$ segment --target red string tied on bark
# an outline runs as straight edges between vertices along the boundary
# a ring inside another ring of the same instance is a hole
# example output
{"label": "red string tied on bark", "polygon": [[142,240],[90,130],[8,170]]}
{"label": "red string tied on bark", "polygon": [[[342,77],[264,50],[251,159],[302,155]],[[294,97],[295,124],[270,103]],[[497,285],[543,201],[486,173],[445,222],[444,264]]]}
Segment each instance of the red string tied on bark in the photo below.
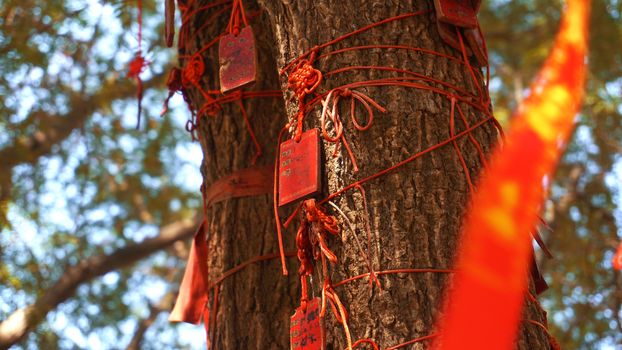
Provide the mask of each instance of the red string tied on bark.
{"label": "red string tied on bark", "polygon": [[198,113],[199,117],[205,114],[211,116],[215,116],[221,109],[219,102],[211,96],[210,97],[211,91],[205,91],[201,86],[201,80],[205,72],[205,64],[203,58],[200,53],[195,53],[190,58],[182,70],[181,75],[182,88],[186,88],[193,87],[199,90],[204,99],[207,101],[200,109]]}
{"label": "red string tied on bark", "polygon": [[197,53],[190,58],[185,66],[182,71],[182,84],[184,87],[195,86],[199,85],[201,79],[205,71],[205,65],[202,56]]}
{"label": "red string tied on bark", "polygon": [[297,256],[300,263],[299,272],[301,283],[301,294],[300,303],[302,309],[305,313],[308,299],[308,289],[306,277],[313,274],[314,269],[312,261],[312,246],[307,233],[308,227],[307,222],[303,220],[297,232],[296,238]]}
{"label": "red string tied on bark", "polygon": [[318,87],[322,81],[322,72],[313,67],[310,60],[302,60],[297,65],[289,76],[288,79],[288,88],[294,92],[294,96],[298,99],[298,104],[297,123],[294,138],[297,142],[300,141],[302,130],[302,126],[305,114],[304,100],[307,95],[313,93]]}
{"label": "red string tied on bark", "polygon": [[338,222],[334,216],[326,214],[322,208],[316,204],[315,199],[308,199],[303,202],[302,209],[303,207],[301,222],[296,237],[297,255],[301,265],[299,269],[299,273],[304,276],[311,275],[313,271],[312,259],[318,260],[322,255],[328,259],[332,263],[337,263],[337,257],[328,247],[326,240],[326,234],[338,235],[341,231]]}
{"label": "red string tied on bark", "polygon": [[[374,108],[383,113],[387,113],[386,109],[381,106],[370,97],[361,92],[347,88],[337,88],[330,91],[322,102],[323,109],[321,114],[320,121],[323,138],[327,141],[337,143],[332,156],[336,157],[340,144],[343,143],[352,162],[354,172],[358,172],[359,169],[354,155],[347,141],[343,132],[343,126],[339,112],[339,103],[342,97],[350,99],[350,118],[356,130],[363,131],[367,130],[372,126],[374,115]],[[359,123],[356,117],[356,102],[359,101],[367,112],[367,121],[365,124]],[[326,125],[327,116],[331,120],[334,128],[335,136],[330,136],[327,130]],[[331,105],[330,109],[327,107]]]}
{"label": "red string tied on bark", "polygon": [[209,97],[208,102],[207,102],[202,106],[198,113],[198,116],[207,115],[213,117],[217,115],[221,110],[222,108],[218,100]]}
{"label": "red string tied on bark", "polygon": [[314,68],[308,60],[302,60],[288,77],[288,88],[292,90],[297,98],[301,99],[305,97],[305,96],[314,92],[322,81],[322,72]]}
{"label": "red string tied on bark", "polygon": [[308,295],[307,276],[312,275],[314,270],[313,259],[317,260],[326,258],[333,263],[337,263],[337,257],[328,247],[326,240],[326,234],[330,234],[335,235],[340,233],[340,229],[336,218],[325,213],[323,209],[317,205],[315,199],[309,199],[302,203],[301,221],[296,236],[297,257],[300,263],[299,272],[301,283],[301,297],[300,301],[303,311],[306,310],[306,304],[308,300]]}
{"label": "red string tied on bark", "polygon": [[369,338],[364,338],[366,339],[360,339],[355,342],[352,347],[353,349],[358,347],[359,345],[363,344],[367,344],[371,345],[374,350],[379,350],[379,346],[378,345],[374,340]]}
{"label": "red string tied on bark", "polygon": [[311,234],[309,239],[313,248],[313,255],[316,260],[319,259],[322,253],[332,264],[337,263],[337,257],[328,247],[326,240],[326,234],[337,235],[341,232],[338,222],[335,217],[327,214],[324,211],[321,207],[317,205],[315,199],[310,199],[303,202],[304,221],[310,224],[310,232]]}
{"label": "red string tied on bark", "polygon": [[320,314],[322,318],[325,316],[326,306],[326,300],[328,300],[330,306],[337,321],[342,325],[344,329],[344,333],[346,337],[347,345],[347,349],[350,350],[352,349],[352,342],[348,324],[348,314],[343,304],[333,288],[331,280],[327,277],[324,282],[322,290],[322,302]]}
{"label": "red string tied on bark", "polygon": [[239,34],[240,26],[240,21],[245,25],[243,26],[248,26],[248,22],[246,16],[243,5],[242,0],[234,0],[232,6],[232,10],[228,26],[228,32],[236,36]]}

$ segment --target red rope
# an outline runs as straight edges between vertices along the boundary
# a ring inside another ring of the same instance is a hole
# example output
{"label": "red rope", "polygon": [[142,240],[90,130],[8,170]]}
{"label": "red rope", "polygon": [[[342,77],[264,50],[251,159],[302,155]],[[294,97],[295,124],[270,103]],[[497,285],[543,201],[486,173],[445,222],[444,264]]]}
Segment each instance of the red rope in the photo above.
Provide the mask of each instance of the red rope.
{"label": "red rope", "polygon": [[149,63],[142,55],[142,0],[137,0],[137,8],[138,12],[137,16],[138,30],[137,38],[138,44],[138,49],[133,60],[129,64],[127,77],[135,80],[137,85],[137,100],[138,104],[137,121],[136,129],[139,129],[141,117],[142,109],[143,87],[142,80],[139,75],[145,70]]}
{"label": "red rope", "polygon": [[364,338],[366,339],[361,339],[356,341],[352,346],[352,348],[355,348],[362,344],[370,344],[374,350],[379,350],[379,346],[378,345],[374,340],[369,338]]}
{"label": "red rope", "polygon": [[[467,184],[471,193],[474,193],[474,186],[471,179],[469,170],[457,141],[458,140],[453,140],[452,143],[461,163],[467,182]],[[455,113],[456,99],[452,97],[451,102],[450,123],[450,135],[453,137],[455,133],[454,117]]]}
{"label": "red rope", "polygon": [[311,60],[301,60],[294,69],[288,78],[288,88],[293,90],[294,94],[298,101],[298,109],[296,125],[294,136],[296,142],[300,141],[303,125],[303,121],[305,114],[304,110],[305,106],[304,101],[306,96],[314,92],[322,81],[322,73],[312,66],[313,58],[313,54]]}
{"label": "red rope", "polygon": [[242,0],[233,0],[233,6],[228,28],[229,33],[237,36],[239,33],[240,25],[240,21],[245,25],[243,26],[248,26],[248,23],[246,17]]}
{"label": "red rope", "polygon": [[[326,240],[327,234],[336,234],[340,232],[336,218],[327,214],[321,205],[353,188],[358,189],[362,196],[364,210],[367,216],[368,211],[363,184],[394,171],[420,157],[441,147],[452,144],[456,151],[465,174],[470,191],[474,188],[467,165],[458,143],[461,137],[466,136],[477,151],[481,163],[486,166],[486,158],[481,145],[472,135],[472,131],[491,121],[503,136],[500,126],[492,114],[490,98],[487,94],[490,72],[486,66],[486,85],[482,86],[479,82],[484,76],[470,65],[462,34],[458,32],[461,58],[427,49],[398,45],[362,45],[338,49],[319,55],[320,50],[371,29],[391,22],[426,14],[428,10],[391,17],[374,23],[312,48],[286,65],[279,74],[289,73],[288,84],[298,102],[298,109],[293,122],[285,126],[279,133],[276,153],[286,131],[292,127],[292,137],[298,141],[302,132],[305,115],[321,104],[320,125],[323,137],[326,141],[335,143],[335,156],[342,142],[352,162],[354,172],[359,170],[353,153],[345,138],[344,128],[339,111],[339,101],[350,98],[350,115],[352,124],[357,131],[365,131],[372,127],[375,109],[385,114],[385,109],[368,96],[355,89],[361,88],[394,86],[424,90],[447,98],[451,104],[449,119],[449,138],[416,153],[407,158],[376,173],[347,185],[318,202],[311,200],[302,202],[284,223],[286,228],[300,211],[302,217],[296,238],[297,252],[284,252],[281,224],[276,200],[277,196],[278,156],[274,166],[273,205],[280,253],[255,257],[227,271],[220,277],[209,284],[209,289],[214,289],[213,311],[217,314],[219,289],[224,280],[252,264],[280,257],[283,273],[287,274],[285,258],[296,255],[300,261],[301,295],[301,305],[304,309],[308,294],[307,276],[313,273],[313,260],[321,259],[325,277],[322,289],[322,304],[321,315],[324,316],[326,305],[330,306],[337,320],[344,328],[349,350],[365,343],[378,350],[378,344],[372,339],[361,339],[352,343],[347,322],[347,313],[334,288],[359,279],[368,278],[371,286],[375,281],[380,288],[379,276],[398,273],[454,273],[449,269],[399,269],[374,271],[369,254],[371,247],[371,230],[368,216],[365,221],[368,254],[365,258],[369,268],[369,272],[334,283],[328,278],[326,260],[336,263],[337,257],[329,248]],[[243,91],[225,96],[220,95],[219,91],[203,90],[200,84],[203,73],[198,60],[203,64],[201,54],[213,46],[227,33],[237,35],[241,25],[248,25],[244,7],[241,0],[215,2],[191,11],[194,0],[179,8],[182,12],[182,29],[180,33],[180,48],[184,47],[189,30],[184,30],[192,17],[200,11],[217,6],[225,5],[222,9],[216,10],[211,16],[219,16],[230,8],[231,13],[226,32],[218,36],[191,55],[179,55],[188,61],[182,73],[182,85],[197,88],[206,101],[197,112],[197,123],[205,114],[214,115],[220,108],[221,104],[234,102],[238,104],[255,148],[252,164],[261,153],[261,147],[256,138],[242,100],[246,98],[271,97],[282,97],[282,91],[248,92]],[[399,49],[431,55],[456,62],[466,67],[475,87],[475,93],[441,80],[408,70],[379,66],[358,66],[344,67],[323,73],[312,65],[317,61],[349,51],[370,49]],[[329,80],[333,75],[357,70],[375,70],[393,76],[351,83],[335,87],[325,92],[317,92],[324,79]],[[461,106],[461,102],[484,114],[484,118],[470,125]],[[438,334],[430,334],[387,348],[396,349],[434,338]],[[360,123],[355,114],[357,102],[367,111],[366,123]],[[462,131],[456,130],[456,111],[464,127]],[[327,129],[327,119],[331,120],[333,135]],[[210,322],[216,323],[217,316],[213,316]],[[528,321],[546,329],[545,325]]]}
{"label": "red rope", "polygon": [[432,339],[438,336],[438,334],[430,334],[432,335],[428,335],[417,338],[400,344],[392,346],[386,349],[387,350],[392,350],[400,348],[423,341]]}
{"label": "red rope", "polygon": [[358,34],[379,26],[395,21],[424,14],[430,12],[430,10],[423,10],[414,13],[410,13],[396,16],[385,19],[368,25],[325,43],[315,47],[309,50],[285,66],[280,72],[281,76],[283,74],[300,61],[304,59],[315,51],[334,44],[341,41]]}
{"label": "red rope", "polygon": [[238,90],[238,94],[240,95],[240,99],[236,100],[242,114],[246,127],[250,135],[252,141],[255,147],[255,153],[251,160],[251,164],[254,165],[258,157],[262,156],[262,149],[256,137],[253,129],[250,123],[250,121],[242,100],[241,92]]}
{"label": "red rope", "polygon": [[[250,265],[279,258],[280,253],[273,253],[254,257],[226,271],[219,277],[215,279],[210,283],[208,288],[215,291],[215,298],[217,298],[220,285],[228,278],[237,273],[243,270]],[[334,312],[338,321],[348,317],[342,303],[340,307],[337,303],[337,299],[333,299],[336,295],[333,289],[351,282],[368,277],[370,273],[365,273],[357,276],[350,277],[336,283],[329,284],[329,288],[323,288],[324,294],[328,289],[330,296],[326,296]],[[415,268],[408,268],[404,269],[393,269],[375,272],[378,276],[394,274],[415,273],[441,273],[446,274],[455,273],[457,270],[449,269]],[[433,339],[440,334],[435,333],[429,335],[423,336],[386,348],[386,350],[392,350],[397,349],[420,342]],[[543,324],[537,321],[531,320],[523,320],[527,322],[543,329],[549,338],[552,350],[560,350],[559,345],[555,339],[549,332],[547,327]],[[365,343],[370,345],[375,349],[379,348],[378,344],[371,338],[364,338],[352,343],[352,349],[357,347]],[[537,300],[533,295],[528,294],[528,299],[541,309]],[[292,257],[297,256],[297,252],[286,252],[283,256]],[[214,310],[217,305],[216,303],[212,308]],[[338,310],[341,306],[344,310]]]}
{"label": "red rope", "polygon": [[[339,113],[338,104],[341,97],[350,98],[351,102],[350,114],[352,123],[357,130],[362,131],[368,130],[372,124],[374,116],[372,106],[381,112],[386,113],[385,109],[368,96],[360,92],[351,90],[347,88],[343,89],[336,88],[330,91],[326,97],[322,102],[323,107],[320,119],[320,123],[323,137],[326,141],[337,143],[332,156],[336,156],[341,142],[344,144],[352,162],[354,172],[358,171],[356,159],[347,142],[343,131],[343,127]],[[362,125],[358,123],[355,113],[355,101],[361,103],[367,112],[368,115],[366,124]],[[331,119],[336,136],[332,137],[328,134],[326,127],[326,116]],[[327,108],[332,97],[332,109]]]}

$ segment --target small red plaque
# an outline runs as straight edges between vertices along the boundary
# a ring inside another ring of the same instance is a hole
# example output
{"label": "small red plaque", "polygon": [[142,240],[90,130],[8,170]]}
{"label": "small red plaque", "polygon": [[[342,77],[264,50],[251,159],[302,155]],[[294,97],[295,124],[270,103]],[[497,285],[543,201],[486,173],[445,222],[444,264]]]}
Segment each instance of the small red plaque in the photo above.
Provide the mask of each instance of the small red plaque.
{"label": "small red plaque", "polygon": [[284,142],[280,145],[279,156],[279,206],[287,204],[299,199],[307,197],[319,193],[321,189],[320,172],[321,159],[319,133],[318,129],[312,129],[303,133],[299,142],[291,139]]}
{"label": "small red plaque", "polygon": [[477,1],[474,3],[468,0],[434,0],[435,7],[438,20],[454,25],[466,28],[473,28],[477,27],[477,13],[474,6],[480,7]]}
{"label": "small red plaque", "polygon": [[251,26],[246,26],[241,30],[237,36],[233,34],[228,34],[222,37],[219,42],[220,85],[221,92],[225,93],[255,82],[257,69],[255,42]]}
{"label": "small red plaque", "polygon": [[321,303],[320,298],[314,298],[307,302],[306,312],[303,312],[302,307],[298,307],[291,318],[290,333],[290,338],[291,350],[324,350],[324,333],[320,317],[320,307]]}

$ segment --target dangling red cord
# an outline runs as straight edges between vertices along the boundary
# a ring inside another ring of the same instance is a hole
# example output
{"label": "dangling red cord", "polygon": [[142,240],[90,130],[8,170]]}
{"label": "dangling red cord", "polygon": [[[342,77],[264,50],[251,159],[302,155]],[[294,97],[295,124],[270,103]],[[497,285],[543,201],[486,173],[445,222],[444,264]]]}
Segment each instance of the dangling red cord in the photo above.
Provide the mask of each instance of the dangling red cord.
{"label": "dangling red cord", "polygon": [[294,135],[296,142],[300,141],[303,127],[303,122],[305,115],[305,106],[304,101],[306,96],[314,92],[322,81],[322,73],[313,67],[312,64],[315,57],[316,51],[313,51],[309,60],[303,60],[298,63],[288,78],[288,88],[293,90],[295,98],[298,100],[298,111],[296,117],[296,123]]}
{"label": "dangling red cord", "polygon": [[127,76],[129,78],[135,79],[137,84],[137,95],[138,105],[137,124],[136,129],[138,130],[140,126],[142,107],[143,88],[142,81],[139,75],[145,70],[149,63],[142,55],[142,0],[137,0],[138,13],[137,17],[138,27],[138,34],[137,38],[138,42],[138,50],[136,53],[135,57],[129,64]]}
{"label": "dangling red cord", "polygon": [[228,26],[228,33],[238,36],[240,29],[240,19],[244,25],[244,26],[248,26],[248,24],[242,0],[234,0],[233,2],[232,11]]}
{"label": "dangling red cord", "polygon": [[622,244],[621,242],[614,257],[612,260],[613,267],[617,270],[622,270]]}

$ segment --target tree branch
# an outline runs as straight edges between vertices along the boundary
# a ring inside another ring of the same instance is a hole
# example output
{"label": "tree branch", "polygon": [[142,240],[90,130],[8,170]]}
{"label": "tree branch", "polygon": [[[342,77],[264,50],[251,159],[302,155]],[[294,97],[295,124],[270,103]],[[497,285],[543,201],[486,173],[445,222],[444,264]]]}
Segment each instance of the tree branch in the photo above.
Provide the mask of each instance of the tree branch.
{"label": "tree branch", "polygon": [[153,324],[158,316],[161,312],[170,310],[174,304],[176,294],[176,290],[167,293],[161,300],[157,305],[150,305],[150,313],[148,317],[140,321],[132,339],[126,349],[127,350],[140,350],[141,346],[140,345],[148,328]]}
{"label": "tree branch", "polygon": [[[41,110],[33,111],[21,125],[27,125],[35,120],[38,120],[37,130],[33,134],[17,137],[10,146],[0,149],[0,162],[3,170],[0,174],[0,228],[8,224],[6,216],[8,204],[11,197],[12,181],[12,169],[17,165],[36,162],[40,157],[50,154],[54,146],[68,138],[75,129],[81,128],[89,117],[95,112],[103,109],[113,101],[135,95],[137,87],[133,81],[128,79],[110,79],[103,82],[98,92],[88,95],[75,92],[68,95],[69,101],[69,112],[63,115],[52,115]],[[161,73],[144,83],[144,89],[164,86],[165,73]],[[168,68],[162,71],[167,72]]]}
{"label": "tree branch", "polygon": [[[17,138],[11,146],[0,149],[0,161],[5,171],[11,169],[17,165],[27,163],[34,163],[37,159],[50,153],[53,146],[67,139],[73,130],[82,127],[86,120],[95,112],[104,108],[113,101],[135,95],[136,89],[134,82],[127,79],[112,79],[103,83],[99,91],[91,95],[76,93],[69,95],[69,112],[63,115],[51,115],[41,110],[33,111],[26,120],[39,120],[38,130],[31,135],[27,135]],[[146,89],[163,85],[164,74],[159,74],[143,84]]]}
{"label": "tree branch", "polygon": [[67,268],[62,276],[58,279],[54,285],[47,289],[35,303],[12,313],[7,319],[0,323],[0,349],[7,349],[21,340],[40,323],[41,323],[49,312],[71,297],[79,286],[95,278],[120,268],[128,266],[154,253],[170,246],[177,241],[191,237],[197,225],[197,221],[185,220],[162,227],[159,236],[122,248],[109,255],[102,255],[90,257],[73,266]]}

